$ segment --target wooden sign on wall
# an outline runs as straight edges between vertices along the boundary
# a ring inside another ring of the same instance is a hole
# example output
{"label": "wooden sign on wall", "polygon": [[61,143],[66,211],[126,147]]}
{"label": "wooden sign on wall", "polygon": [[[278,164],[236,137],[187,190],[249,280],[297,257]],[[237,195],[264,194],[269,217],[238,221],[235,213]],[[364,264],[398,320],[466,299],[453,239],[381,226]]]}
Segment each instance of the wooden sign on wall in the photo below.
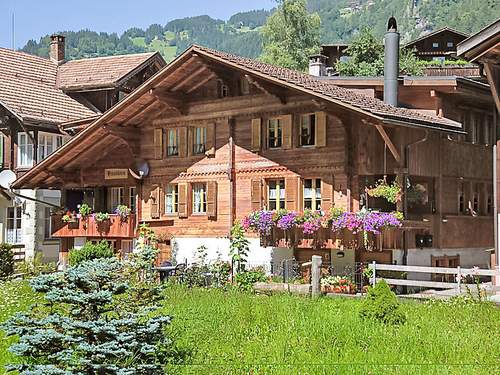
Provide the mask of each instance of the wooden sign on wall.
{"label": "wooden sign on wall", "polygon": [[105,180],[124,179],[128,179],[128,169],[105,169],[105,171],[104,176]]}

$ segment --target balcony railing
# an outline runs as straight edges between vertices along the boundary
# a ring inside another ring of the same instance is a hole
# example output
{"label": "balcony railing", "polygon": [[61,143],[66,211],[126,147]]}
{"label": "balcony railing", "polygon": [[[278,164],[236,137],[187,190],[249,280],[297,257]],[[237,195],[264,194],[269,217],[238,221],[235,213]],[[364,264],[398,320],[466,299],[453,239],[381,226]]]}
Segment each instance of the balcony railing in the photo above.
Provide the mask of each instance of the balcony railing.
{"label": "balcony railing", "polygon": [[136,218],[135,215],[129,215],[125,221],[119,215],[113,214],[109,214],[109,220],[98,222],[91,216],[84,218],[76,219],[71,222],[64,222],[62,219],[62,215],[54,215],[52,218],[52,236],[57,238],[70,237],[112,238],[131,238],[135,237]]}

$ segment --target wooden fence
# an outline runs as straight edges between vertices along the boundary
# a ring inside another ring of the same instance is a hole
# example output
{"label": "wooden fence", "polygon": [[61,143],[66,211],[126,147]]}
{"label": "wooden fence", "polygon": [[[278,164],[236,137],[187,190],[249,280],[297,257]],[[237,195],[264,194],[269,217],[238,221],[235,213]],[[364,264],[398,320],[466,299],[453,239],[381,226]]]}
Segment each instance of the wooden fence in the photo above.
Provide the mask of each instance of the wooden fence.
{"label": "wooden fence", "polygon": [[[371,280],[371,284],[374,285],[380,280],[384,280],[391,285],[397,285],[418,287],[427,288],[452,289],[456,288],[459,293],[461,290],[462,286],[474,286],[477,284],[465,284],[464,279],[468,276],[476,277],[485,276],[500,278],[500,274],[499,270],[472,268],[463,268],[459,267],[455,268],[436,267],[416,266],[409,266],[385,264],[377,264],[376,262],[372,262],[369,267],[372,271]],[[436,274],[455,275],[455,282],[446,282],[419,280],[401,279],[377,277],[377,271],[409,272],[414,273]]]}

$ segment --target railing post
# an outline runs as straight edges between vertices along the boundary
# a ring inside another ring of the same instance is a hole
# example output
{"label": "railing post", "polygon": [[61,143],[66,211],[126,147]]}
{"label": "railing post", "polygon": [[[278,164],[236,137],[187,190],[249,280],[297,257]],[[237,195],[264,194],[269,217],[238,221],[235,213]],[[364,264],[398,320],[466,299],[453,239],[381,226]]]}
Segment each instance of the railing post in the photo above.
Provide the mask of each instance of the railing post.
{"label": "railing post", "polygon": [[320,283],[321,273],[322,257],[317,255],[313,255],[312,257],[311,268],[311,289],[312,297],[318,297],[320,294]]}
{"label": "railing post", "polygon": [[457,290],[458,294],[461,294],[461,268],[459,265],[457,268],[456,282],[457,280]]}
{"label": "railing post", "polygon": [[373,287],[376,285],[376,263],[374,260],[371,265],[372,271],[373,271],[372,276],[372,278],[371,283]]}

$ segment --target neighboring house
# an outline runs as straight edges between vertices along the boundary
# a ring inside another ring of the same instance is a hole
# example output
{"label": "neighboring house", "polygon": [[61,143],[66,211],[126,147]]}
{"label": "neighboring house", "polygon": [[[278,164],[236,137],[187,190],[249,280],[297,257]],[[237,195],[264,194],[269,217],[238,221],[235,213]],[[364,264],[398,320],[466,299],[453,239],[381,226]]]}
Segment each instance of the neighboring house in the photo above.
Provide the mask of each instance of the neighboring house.
{"label": "neighboring house", "polygon": [[[50,47],[50,59],[43,58],[7,49],[0,48],[0,170],[9,169],[15,171],[19,177],[32,167],[46,158],[69,139],[71,133],[64,131],[63,127],[81,125],[96,119],[101,113],[112,106],[160,69],[165,63],[159,54],[153,53],[69,61],[64,60],[64,36],[54,35]],[[7,242],[23,248],[27,257],[32,257],[35,251],[43,251],[45,259],[57,259],[60,241],[51,237],[50,220],[50,206],[28,199],[18,198],[3,189],[0,196],[0,242]],[[58,191],[22,189],[18,193],[31,198],[57,205],[61,197]]]}
{"label": "neighboring house", "polygon": [[[63,146],[59,153],[50,156],[15,182],[15,188],[63,189],[63,201],[69,208],[86,201],[97,211],[113,212],[120,203],[133,208],[133,215],[125,222],[112,215],[110,221],[98,225],[92,220],[68,224],[55,217],[54,233],[62,239],[60,260],[66,262],[68,249],[87,241],[106,237],[123,253],[130,251],[137,223],[148,223],[161,237],[162,259],[192,260],[195,248],[206,245],[209,259],[214,259],[218,251],[227,259],[229,246],[228,235],[233,224],[254,210],[282,208],[301,211],[308,207],[327,211],[333,206],[355,211],[365,207],[393,210],[397,208],[366,197],[365,189],[384,175],[397,176],[419,190],[419,198],[405,208],[407,218],[402,229],[376,242],[374,251],[353,247],[346,243],[340,248],[330,233],[314,241],[303,239],[288,248],[283,238],[274,237],[270,247],[261,246],[261,241],[250,234],[249,263],[267,264],[294,257],[302,261],[317,253],[337,266],[372,260],[402,264],[421,258],[430,266],[435,253],[450,258],[454,265],[487,266],[489,258],[482,253],[493,244],[491,202],[491,170],[492,160],[491,147],[462,141],[465,135],[461,124],[431,110],[422,111],[390,106],[375,98],[337,86],[322,78],[198,46],[193,46]],[[439,93],[427,100],[439,102]],[[421,250],[421,237],[429,248]],[[139,170],[150,172],[141,178]]]}

